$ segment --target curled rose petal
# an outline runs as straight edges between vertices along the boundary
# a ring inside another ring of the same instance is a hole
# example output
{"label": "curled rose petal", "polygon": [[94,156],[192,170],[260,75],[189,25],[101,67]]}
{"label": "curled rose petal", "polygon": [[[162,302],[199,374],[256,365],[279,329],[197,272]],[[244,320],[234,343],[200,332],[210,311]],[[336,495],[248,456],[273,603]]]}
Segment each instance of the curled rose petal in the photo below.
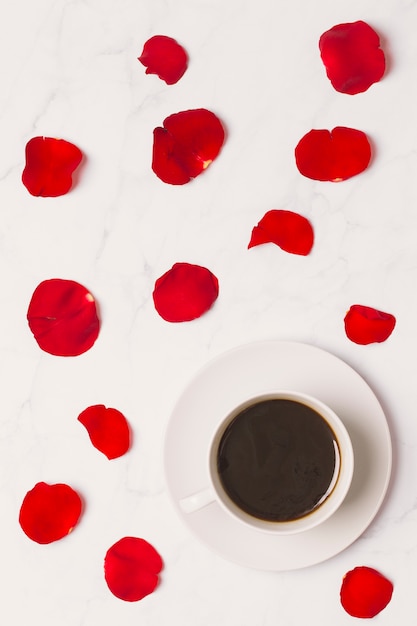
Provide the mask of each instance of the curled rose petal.
{"label": "curled rose petal", "polygon": [[83,286],[75,281],[62,279],[52,279],[44,281],[38,285],[33,294],[28,308],[27,317],[30,328],[40,348],[48,353],[58,356],[77,356],[90,349],[97,338],[100,326],[94,298],[90,292]]}
{"label": "curled rose petal", "polygon": [[113,408],[107,408],[103,405],[95,405],[87,408],[78,416],[78,421],[85,426],[91,441],[93,445],[109,459],[113,459],[122,456],[128,451],[130,444],[130,430],[127,420],[121,412]]}
{"label": "curled rose petal", "polygon": [[59,483],[50,485],[44,482],[39,482],[24,496],[19,515],[19,522],[24,533],[32,540],[41,544],[47,544],[58,540],[69,534],[77,523],[81,514],[82,506],[81,498],[75,490],[68,485]]}
{"label": "curled rose petal", "polygon": [[291,211],[283,210],[272,210],[267,212],[258,224],[253,229],[248,248],[260,245],[266,243],[274,243],[287,252],[300,255],[308,255],[312,248],[314,240],[314,234],[313,229],[309,221],[301,215]]}
{"label": "curled rose petal", "polygon": [[194,320],[202,315],[211,308],[218,296],[219,290],[218,280],[212,272],[206,268],[196,265],[185,263],[177,263],[156,281],[153,295],[154,305],[159,315],[165,320],[171,322],[181,322]]}
{"label": "curled rose petal", "polygon": [[351,306],[344,319],[345,329],[346,334],[349,339],[357,344],[366,345],[372,343],[380,343],[386,340],[390,336],[394,329],[396,322],[395,317],[388,313],[382,312],[371,307],[356,304]]}
{"label": "curled rose petal", "polygon": [[104,566],[105,580],[111,592],[117,597],[128,602],[132,602],[140,600],[154,591],[159,581],[158,576],[163,566],[162,559],[153,546],[143,539],[134,537],[124,537],[110,547],[105,556]]}
{"label": "curled rose petal", "polygon": [[188,59],[187,55],[183,47],[174,39],[170,37],[162,35],[155,35],[145,42],[141,55],[138,59],[146,68],[146,74],[156,74],[169,85],[175,84],[183,75],[187,69]]}
{"label": "curled rose petal", "polygon": [[163,123],[163,127],[154,128],[154,140],[153,145],[152,168],[154,172],[163,182],[174,185],[183,185],[203,172],[218,155],[225,139],[224,129],[220,121],[214,113],[205,109],[196,109],[176,113],[166,118]]}
{"label": "curled rose petal", "polygon": [[25,151],[26,155],[26,161],[22,176],[22,182],[32,196],[54,197],[66,194],[71,188],[73,184],[72,175],[81,162],[83,156],[81,150],[73,144],[63,139],[39,136],[33,138],[27,143]]}
{"label": "curled rose petal", "polygon": [[295,150],[296,164],[301,174],[314,180],[337,182],[345,180],[362,172],[368,167],[371,157],[371,147],[367,136],[363,131],[345,127],[336,127],[331,131],[324,129],[314,129],[308,132],[299,142]]}
{"label": "curled rose petal", "polygon": [[366,91],[372,84],[378,82],[383,76],[385,72],[385,56],[383,51],[380,47],[380,40],[378,34],[366,23],[362,21],[358,21],[351,23],[339,24],[327,31],[320,37],[319,46],[322,60],[325,66],[327,75],[336,91],[351,95]]}
{"label": "curled rose petal", "polygon": [[341,603],[346,612],[353,617],[362,618],[373,618],[378,614],[387,606],[391,599],[393,592],[393,584],[379,572],[372,568],[364,566],[357,567],[350,571],[344,576],[340,592]]}

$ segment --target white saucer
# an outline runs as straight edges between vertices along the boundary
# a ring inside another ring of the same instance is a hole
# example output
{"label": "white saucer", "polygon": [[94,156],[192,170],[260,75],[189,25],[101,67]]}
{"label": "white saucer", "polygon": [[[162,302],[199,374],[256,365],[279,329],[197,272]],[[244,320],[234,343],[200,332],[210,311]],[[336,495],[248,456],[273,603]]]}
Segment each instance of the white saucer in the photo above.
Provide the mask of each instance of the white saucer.
{"label": "white saucer", "polygon": [[[381,505],[387,489],[391,473],[392,453],[390,434],[384,413],[374,393],[358,373],[341,360],[325,351],[309,345],[290,342],[270,341],[246,345],[232,350],[209,362],[195,377],[184,391],[174,410],[167,428],[165,444],[165,471],[168,488],[178,513],[190,530],[211,549],[228,559],[245,566],[265,570],[280,571],[296,569],[312,565],[330,558],[346,548],[360,536],[371,522]],[[341,417],[351,437],[355,456],[355,469],[351,488],[348,496],[336,514],[320,526],[300,534],[288,536],[276,536],[248,528],[234,519],[215,502],[193,513],[184,513],[178,504],[181,499],[201,490],[208,485],[207,454],[210,436],[217,422],[234,407],[248,398],[277,388],[301,391],[314,396],[326,403]]]}

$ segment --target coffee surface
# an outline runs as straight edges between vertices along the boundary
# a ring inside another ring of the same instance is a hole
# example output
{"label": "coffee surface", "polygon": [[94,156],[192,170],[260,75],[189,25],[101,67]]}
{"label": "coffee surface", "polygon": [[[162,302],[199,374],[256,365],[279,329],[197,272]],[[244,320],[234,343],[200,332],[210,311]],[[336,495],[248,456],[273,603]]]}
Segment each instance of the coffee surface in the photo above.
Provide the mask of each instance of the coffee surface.
{"label": "coffee surface", "polygon": [[300,402],[284,399],[272,399],[258,402],[241,411],[228,426],[220,442],[217,459],[218,472],[225,491],[240,508],[256,518],[272,521],[284,521],[295,520],[308,514],[316,508],[328,490],[334,474],[336,459],[335,436],[327,422],[314,410]]}

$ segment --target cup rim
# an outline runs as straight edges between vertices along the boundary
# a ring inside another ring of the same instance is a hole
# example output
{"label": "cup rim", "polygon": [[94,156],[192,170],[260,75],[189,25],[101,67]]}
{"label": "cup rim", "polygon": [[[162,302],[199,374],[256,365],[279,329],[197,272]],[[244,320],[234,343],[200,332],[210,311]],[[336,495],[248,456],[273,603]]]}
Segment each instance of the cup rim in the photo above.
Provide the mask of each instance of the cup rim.
{"label": "cup rim", "polygon": [[[341,419],[331,407],[312,395],[293,390],[279,389],[261,393],[246,399],[233,408],[218,422],[210,441],[208,460],[208,466],[210,482],[217,502],[226,512],[241,523],[263,532],[284,535],[296,534],[313,528],[323,523],[336,512],[344,500],[349,490],[353,476],[354,464],[354,453],[351,440],[345,425]],[[323,502],[307,514],[294,520],[286,521],[273,521],[265,520],[252,516],[241,509],[229,496],[224,489],[217,473],[217,451],[221,438],[227,427],[239,413],[254,404],[270,399],[288,399],[304,404],[317,412],[328,424],[334,433],[340,453],[340,464],[333,488]]]}

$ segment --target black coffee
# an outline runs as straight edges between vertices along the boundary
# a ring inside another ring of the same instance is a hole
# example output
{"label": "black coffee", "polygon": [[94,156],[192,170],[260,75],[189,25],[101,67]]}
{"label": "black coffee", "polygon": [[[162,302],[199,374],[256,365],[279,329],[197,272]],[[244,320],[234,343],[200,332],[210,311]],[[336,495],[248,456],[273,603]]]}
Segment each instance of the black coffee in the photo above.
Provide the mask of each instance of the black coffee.
{"label": "black coffee", "polygon": [[242,510],[255,517],[271,521],[284,521],[295,520],[308,514],[318,505],[327,491],[334,475],[337,445],[333,431],[324,419],[314,410],[300,402],[284,399],[271,399],[257,402],[240,412],[227,427],[219,445],[217,462],[220,479],[227,494]]}

